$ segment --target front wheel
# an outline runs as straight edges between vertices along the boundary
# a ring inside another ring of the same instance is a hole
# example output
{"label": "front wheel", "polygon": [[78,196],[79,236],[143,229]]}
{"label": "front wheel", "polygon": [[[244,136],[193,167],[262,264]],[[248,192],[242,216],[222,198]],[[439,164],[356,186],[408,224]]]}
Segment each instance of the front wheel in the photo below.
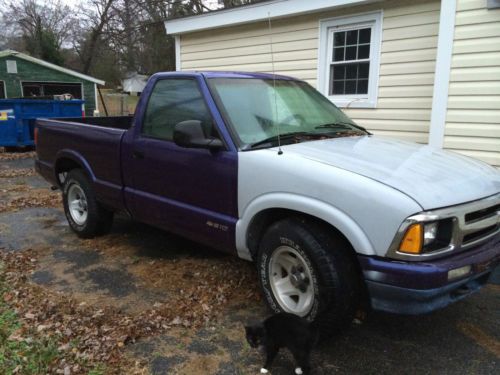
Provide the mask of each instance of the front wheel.
{"label": "front wheel", "polygon": [[97,201],[91,185],[87,177],[82,170],[74,169],[69,172],[64,182],[63,191],[63,202],[65,214],[71,228],[80,238],[91,238],[97,235],[106,233],[110,230],[113,219],[113,212],[104,209]]}
{"label": "front wheel", "polygon": [[349,246],[346,241],[332,233],[328,233],[323,227],[297,219],[287,219],[275,223],[267,230],[262,239],[259,250],[258,261],[258,268],[260,283],[266,300],[271,309],[276,312],[289,312],[312,321],[321,318],[322,326],[330,328],[338,328],[350,322],[359,301],[359,276],[349,252]]}

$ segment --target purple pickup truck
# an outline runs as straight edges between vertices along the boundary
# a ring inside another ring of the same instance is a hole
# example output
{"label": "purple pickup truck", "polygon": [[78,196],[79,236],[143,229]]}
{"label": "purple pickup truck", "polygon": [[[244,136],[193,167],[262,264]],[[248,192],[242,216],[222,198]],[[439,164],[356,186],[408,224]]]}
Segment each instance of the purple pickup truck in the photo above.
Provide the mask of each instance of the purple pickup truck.
{"label": "purple pickup truck", "polygon": [[178,234],[256,263],[260,282],[267,303],[273,310],[290,312],[313,320],[320,316],[330,325],[346,322],[361,305],[395,313],[418,314],[441,308],[470,294],[486,283],[500,259],[500,172],[487,164],[461,155],[417,144],[378,137],[358,125],[307,83],[289,77],[264,74],[207,72],[156,73],[150,79],[141,97],[134,117],[37,120],[37,171],[52,184],[62,190],[65,214],[72,230],[81,237],[87,238],[106,233],[111,228],[114,212],[124,212],[134,219]]}

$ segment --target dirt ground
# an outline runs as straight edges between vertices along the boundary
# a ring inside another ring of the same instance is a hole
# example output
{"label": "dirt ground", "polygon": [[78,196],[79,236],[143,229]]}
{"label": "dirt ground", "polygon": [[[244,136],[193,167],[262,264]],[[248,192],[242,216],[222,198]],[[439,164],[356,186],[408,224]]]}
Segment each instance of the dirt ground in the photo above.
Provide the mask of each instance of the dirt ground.
{"label": "dirt ground", "polygon": [[[52,192],[46,182],[33,172],[33,154],[5,154],[0,154],[0,250],[9,282],[21,292],[3,299],[15,299],[17,309],[28,323],[31,319],[39,332],[67,337],[59,349],[68,352],[61,364],[74,363],[76,356],[110,365],[105,372],[155,374],[258,374],[262,356],[245,344],[243,324],[251,320],[261,319],[269,314],[260,296],[252,264],[214,251],[182,238],[131,221],[125,217],[116,217],[111,234],[91,240],[80,240],[69,230],[62,209],[59,192]],[[313,354],[313,374],[427,374],[500,374],[500,273],[498,269],[489,285],[479,293],[461,302],[429,315],[414,317],[372,313],[360,324],[354,324],[344,333],[321,345]],[[277,358],[271,372],[276,375],[293,373],[293,363],[288,353],[282,352]],[[85,365],[74,364],[69,373],[85,373]]]}

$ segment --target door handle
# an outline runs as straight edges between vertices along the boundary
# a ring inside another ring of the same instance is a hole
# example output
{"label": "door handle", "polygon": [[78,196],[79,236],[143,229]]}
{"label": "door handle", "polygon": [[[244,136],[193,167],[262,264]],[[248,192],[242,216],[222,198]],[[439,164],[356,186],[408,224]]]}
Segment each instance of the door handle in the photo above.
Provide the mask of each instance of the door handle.
{"label": "door handle", "polygon": [[144,155],[145,156],[143,152],[141,151],[133,151],[132,153],[132,157],[135,159],[144,159]]}

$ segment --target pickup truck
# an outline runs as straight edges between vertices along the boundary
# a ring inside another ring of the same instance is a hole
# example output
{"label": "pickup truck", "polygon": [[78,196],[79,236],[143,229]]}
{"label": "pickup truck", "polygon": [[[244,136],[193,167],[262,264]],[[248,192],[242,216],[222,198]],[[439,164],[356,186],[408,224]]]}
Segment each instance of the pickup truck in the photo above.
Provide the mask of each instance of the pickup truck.
{"label": "pickup truck", "polygon": [[328,326],[346,322],[361,305],[393,313],[420,314],[441,308],[470,294],[485,284],[500,259],[500,171],[480,161],[427,146],[375,136],[355,123],[326,98],[305,82],[285,76],[237,72],[174,72],[153,74],[140,98],[134,117],[37,120],[37,171],[54,186],[62,190],[64,209],[70,227],[78,236],[86,238],[105,233],[110,229],[115,212],[126,212],[132,219],[172,232],[256,263],[264,298],[273,311],[285,311],[313,320],[323,318]]}

